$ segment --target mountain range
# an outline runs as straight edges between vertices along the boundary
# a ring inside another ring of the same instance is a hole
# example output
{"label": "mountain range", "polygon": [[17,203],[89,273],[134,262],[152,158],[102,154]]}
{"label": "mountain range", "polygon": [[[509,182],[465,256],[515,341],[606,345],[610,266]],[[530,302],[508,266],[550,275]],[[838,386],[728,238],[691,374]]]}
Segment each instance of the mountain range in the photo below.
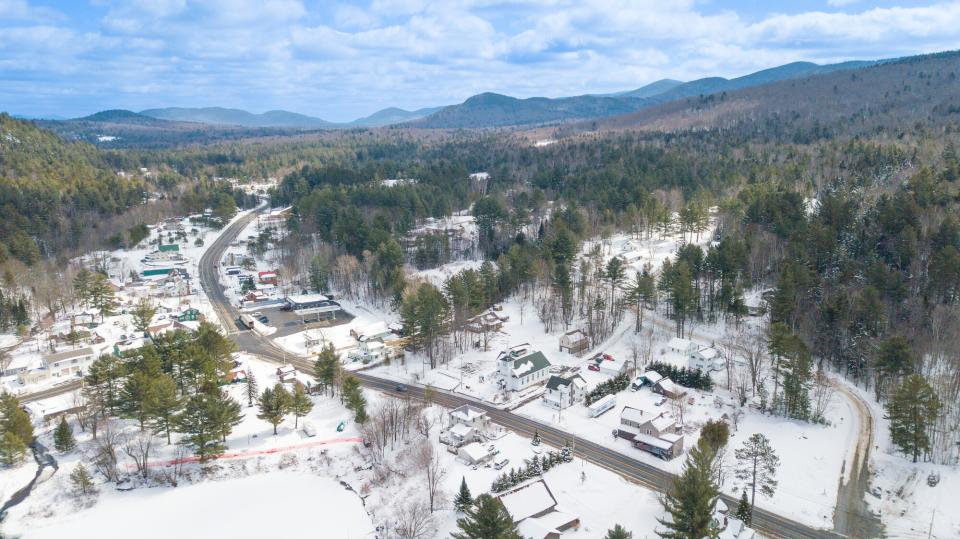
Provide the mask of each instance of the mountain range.
{"label": "mountain range", "polygon": [[392,107],[350,122],[338,123],[290,111],[274,110],[258,114],[239,109],[216,107],[192,108],[153,108],[136,113],[129,111],[105,111],[74,120],[86,122],[108,121],[147,125],[149,118],[174,122],[185,122],[211,125],[306,130],[350,128],[369,128],[400,124],[422,128],[482,128],[539,125],[589,118],[598,118],[628,114],[652,106],[682,98],[736,90],[773,82],[844,70],[856,69],[877,63],[869,61],[852,61],[824,66],[808,62],[795,62],[735,78],[709,77],[687,82],[664,79],[633,90],[610,94],[593,94],[556,98],[534,97],[523,99],[495,93],[480,93],[456,105],[426,108],[410,111]]}

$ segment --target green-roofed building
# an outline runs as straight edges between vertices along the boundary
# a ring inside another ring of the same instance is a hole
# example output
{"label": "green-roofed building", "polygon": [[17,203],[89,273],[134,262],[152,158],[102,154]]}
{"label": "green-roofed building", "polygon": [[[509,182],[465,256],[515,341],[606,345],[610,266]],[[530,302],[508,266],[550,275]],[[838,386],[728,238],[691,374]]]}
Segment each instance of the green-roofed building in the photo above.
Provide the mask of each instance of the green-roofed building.
{"label": "green-roofed building", "polygon": [[549,378],[550,362],[541,351],[531,351],[528,344],[516,346],[507,351],[501,353],[498,359],[499,363],[498,370],[504,388],[510,391],[518,391],[545,381]]}

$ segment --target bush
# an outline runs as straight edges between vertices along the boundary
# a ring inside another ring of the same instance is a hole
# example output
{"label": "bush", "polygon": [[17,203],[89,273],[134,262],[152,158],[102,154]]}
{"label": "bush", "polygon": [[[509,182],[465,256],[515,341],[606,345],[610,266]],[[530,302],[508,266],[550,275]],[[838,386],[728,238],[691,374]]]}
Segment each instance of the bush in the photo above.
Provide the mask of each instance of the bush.
{"label": "bush", "polygon": [[630,378],[624,373],[599,384],[585,396],[587,406],[603,397],[610,394],[614,394],[624,390],[630,385]]}
{"label": "bush", "polygon": [[713,382],[710,377],[709,373],[705,373],[699,369],[679,368],[667,363],[659,362],[655,362],[650,364],[647,368],[669,378],[674,382],[685,387],[707,391],[713,390]]}

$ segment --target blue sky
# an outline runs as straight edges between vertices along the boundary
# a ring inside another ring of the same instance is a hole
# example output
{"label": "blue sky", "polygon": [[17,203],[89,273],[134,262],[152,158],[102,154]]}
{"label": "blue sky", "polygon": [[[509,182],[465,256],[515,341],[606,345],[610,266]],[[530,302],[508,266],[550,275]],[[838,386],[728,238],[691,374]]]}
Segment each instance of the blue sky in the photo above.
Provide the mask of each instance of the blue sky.
{"label": "blue sky", "polygon": [[706,76],[736,76],[800,59],[821,63],[900,56],[960,48],[960,2],[870,2],[863,0],[724,1],[718,0],[445,0],[364,0],[339,2],[307,0],[0,0],[0,110],[22,115],[75,117],[110,108],[141,109],[170,106],[226,106],[258,112],[282,108],[343,122],[392,105],[408,109],[456,103],[478,92],[493,91],[521,97],[570,95],[628,90],[662,78],[689,80]]}

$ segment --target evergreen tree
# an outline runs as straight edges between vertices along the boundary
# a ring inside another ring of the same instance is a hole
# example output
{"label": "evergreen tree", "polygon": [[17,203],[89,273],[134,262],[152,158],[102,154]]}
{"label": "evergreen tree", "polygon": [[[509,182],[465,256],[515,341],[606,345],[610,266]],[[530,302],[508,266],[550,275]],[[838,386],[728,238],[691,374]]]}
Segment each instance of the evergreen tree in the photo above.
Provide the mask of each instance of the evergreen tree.
{"label": "evergreen tree", "polygon": [[568,440],[565,444],[561,450],[560,460],[563,462],[573,462],[573,454],[572,449],[570,446],[570,441]]}
{"label": "evergreen tree", "polygon": [[8,393],[4,393],[0,398],[0,432],[9,433],[17,438],[22,444],[25,447],[34,441],[34,433],[32,423],[29,415],[20,405],[19,399]]}
{"label": "evergreen tree", "polygon": [[362,393],[359,380],[355,377],[351,375],[347,375],[343,381],[341,392],[346,401],[346,407],[354,412],[355,416],[355,421],[360,424],[364,423],[367,419],[366,408],[366,401]]}
{"label": "evergreen tree", "polygon": [[25,459],[27,451],[27,445],[13,432],[8,430],[4,432],[0,440],[0,463],[10,467],[20,463]]}
{"label": "evergreen tree", "polygon": [[114,313],[113,301],[114,303],[114,293],[113,288],[107,276],[102,273],[95,273],[90,284],[88,293],[89,295],[89,304],[93,307],[98,310],[101,316],[101,323],[105,317]]}
{"label": "evergreen tree", "polygon": [[719,531],[714,522],[713,517],[720,492],[713,480],[711,465],[713,456],[710,451],[698,446],[691,450],[680,475],[675,478],[672,489],[659,499],[670,519],[658,519],[659,523],[664,526],[666,530],[656,532],[662,537],[672,539],[700,539],[706,537],[712,537]]}
{"label": "evergreen tree", "polygon": [[72,429],[66,421],[66,416],[61,416],[61,419],[54,432],[54,446],[57,451],[64,453],[71,450],[77,445],[73,435]]}
{"label": "evergreen tree", "polygon": [[541,464],[540,458],[535,454],[531,461],[530,470],[530,475],[534,476],[538,476],[542,475],[543,471]]}
{"label": "evergreen tree", "polygon": [[82,463],[78,463],[69,476],[74,488],[75,493],[79,495],[86,495],[94,493],[95,490],[92,478]]}
{"label": "evergreen tree", "polygon": [[307,395],[302,386],[298,384],[295,388],[290,401],[290,412],[295,416],[295,429],[298,428],[298,419],[307,415],[313,409],[313,403],[309,396]]}
{"label": "evergreen tree", "polygon": [[453,539],[521,539],[515,524],[499,499],[486,494],[478,496],[473,506],[467,509],[465,516],[457,520],[457,526],[460,531],[452,534]]}
{"label": "evergreen tree", "polygon": [[159,374],[154,381],[152,390],[149,394],[145,404],[148,425],[157,433],[163,432],[166,436],[168,445],[171,443],[171,432],[174,427],[174,421],[177,413],[182,409],[184,402],[177,392],[176,382],[167,374]]}
{"label": "evergreen tree", "polygon": [[747,496],[747,492],[744,488],[734,516],[749,526],[751,525],[752,517],[752,508]]}
{"label": "evergreen tree", "polygon": [[195,455],[200,457],[201,462],[208,460],[222,454],[225,449],[220,440],[222,433],[214,420],[215,406],[212,402],[214,398],[210,394],[202,392],[189,397],[182,412],[176,416],[175,423],[176,431],[185,435],[182,442],[193,447]]}
{"label": "evergreen tree", "polygon": [[632,539],[634,535],[619,524],[616,524],[613,529],[609,529],[607,533],[604,537],[604,539]]}
{"label": "evergreen tree", "polygon": [[332,344],[327,344],[318,355],[314,363],[314,378],[316,382],[325,392],[328,388],[333,389],[335,385],[339,364],[339,360]]}
{"label": "evergreen tree", "polygon": [[535,432],[532,439],[531,445],[535,446],[539,446],[541,443],[541,437],[540,437],[538,429],[535,429]]}
{"label": "evergreen tree", "polygon": [[145,298],[141,298],[136,305],[132,312],[134,328],[140,333],[145,335],[147,332],[151,322],[157,311],[157,309],[149,299]]}
{"label": "evergreen tree", "polygon": [[904,453],[912,457],[913,462],[917,462],[919,456],[930,450],[929,431],[935,423],[941,411],[942,403],[932,388],[920,374],[914,374],[906,378],[895,391],[887,405],[887,417],[890,421],[891,441]]}
{"label": "evergreen tree", "polygon": [[209,388],[210,396],[209,407],[210,405],[210,418],[215,430],[220,436],[221,442],[226,443],[226,437],[231,433],[233,428],[241,423],[244,416],[241,405],[234,399],[227,394],[216,387]]}
{"label": "evergreen tree", "polygon": [[454,500],[454,507],[457,512],[465,512],[473,503],[473,499],[464,477],[463,477],[458,494],[457,495]]}
{"label": "evergreen tree", "polygon": [[282,422],[284,417],[289,410],[290,404],[290,395],[282,385],[278,383],[272,388],[265,389],[261,395],[259,401],[259,412],[257,417],[270,423],[273,427],[273,434],[277,435],[277,426]]}
{"label": "evergreen tree", "polygon": [[248,400],[248,407],[252,407],[255,400],[258,400],[259,392],[258,383],[253,373],[252,368],[246,375],[244,390],[244,394]]}
{"label": "evergreen tree", "polygon": [[738,464],[735,474],[738,479],[744,481],[744,486],[751,490],[750,506],[752,511],[755,503],[755,495],[758,488],[765,496],[772,496],[777,487],[776,472],[779,465],[779,459],[766,437],[759,433],[752,435],[749,439],[744,441],[743,446],[735,451]]}
{"label": "evergreen tree", "polygon": [[124,382],[119,395],[118,408],[123,417],[137,420],[141,431],[144,431],[149,415],[149,406],[154,388],[154,379],[152,375],[138,370],[128,377]]}

